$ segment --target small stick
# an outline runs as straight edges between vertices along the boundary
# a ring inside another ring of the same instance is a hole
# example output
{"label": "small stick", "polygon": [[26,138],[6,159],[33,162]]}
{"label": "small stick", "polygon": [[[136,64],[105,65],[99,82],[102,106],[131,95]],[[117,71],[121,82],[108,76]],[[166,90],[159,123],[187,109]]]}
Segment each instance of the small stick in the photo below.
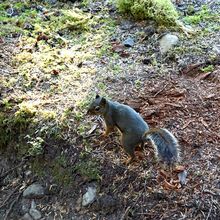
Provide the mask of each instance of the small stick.
{"label": "small stick", "polygon": [[131,209],[135,206],[141,197],[142,193],[143,193],[144,189],[142,190],[141,191],[138,197],[133,205],[128,207],[125,211],[125,212],[122,216],[120,220],[124,220],[126,218],[129,211]]}
{"label": "small stick", "polygon": [[16,199],[11,203],[9,209],[8,209],[4,218],[4,220],[7,220],[9,215],[13,208],[15,204],[19,199],[22,193],[23,192],[20,192]]}
{"label": "small stick", "polygon": [[153,98],[154,98],[159,94],[162,92],[163,92],[163,91],[167,86],[169,84],[165,84],[165,86],[154,95],[153,94]]}
{"label": "small stick", "polygon": [[5,206],[6,203],[11,197],[18,189],[21,185],[18,185],[9,195],[4,201],[0,207],[0,209]]}
{"label": "small stick", "polygon": [[0,176],[0,181],[1,181],[10,173],[14,170],[22,165],[23,165],[23,164],[25,160],[23,160],[20,162],[21,163],[16,166],[10,169],[4,173]]}
{"label": "small stick", "polygon": [[[208,220],[212,210],[213,205],[213,201],[211,204],[211,207],[210,207],[208,215],[207,214],[206,220]],[[213,200],[213,197],[212,198]]]}

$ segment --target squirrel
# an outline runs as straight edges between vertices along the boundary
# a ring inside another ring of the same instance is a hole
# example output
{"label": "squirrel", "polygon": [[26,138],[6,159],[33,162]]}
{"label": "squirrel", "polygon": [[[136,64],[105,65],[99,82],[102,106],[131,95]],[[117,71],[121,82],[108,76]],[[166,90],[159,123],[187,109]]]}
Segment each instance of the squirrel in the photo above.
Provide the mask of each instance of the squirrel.
{"label": "squirrel", "polygon": [[96,95],[95,99],[93,100],[88,109],[87,113],[94,115],[100,115],[104,117],[106,127],[104,135],[106,136],[117,127],[122,134],[121,143],[125,151],[130,157],[126,164],[129,164],[136,159],[134,153],[136,146],[141,145],[142,149],[145,143],[149,138],[152,143],[155,149],[156,154],[158,158],[170,165],[180,160],[180,155],[179,145],[177,140],[172,133],[170,133],[167,129],[161,128],[155,129],[157,128],[149,129],[148,125],[140,115],[134,109],[127,105],[105,99],[106,98]]}

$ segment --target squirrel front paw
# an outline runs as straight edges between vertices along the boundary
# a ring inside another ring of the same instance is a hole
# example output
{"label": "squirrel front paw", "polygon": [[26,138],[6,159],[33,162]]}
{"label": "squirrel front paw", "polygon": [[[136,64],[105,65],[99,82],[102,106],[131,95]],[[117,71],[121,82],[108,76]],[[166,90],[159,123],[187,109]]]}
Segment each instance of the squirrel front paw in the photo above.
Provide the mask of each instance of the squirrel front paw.
{"label": "squirrel front paw", "polygon": [[128,166],[129,165],[137,160],[136,159],[135,157],[130,157],[127,159],[123,160],[123,163]]}

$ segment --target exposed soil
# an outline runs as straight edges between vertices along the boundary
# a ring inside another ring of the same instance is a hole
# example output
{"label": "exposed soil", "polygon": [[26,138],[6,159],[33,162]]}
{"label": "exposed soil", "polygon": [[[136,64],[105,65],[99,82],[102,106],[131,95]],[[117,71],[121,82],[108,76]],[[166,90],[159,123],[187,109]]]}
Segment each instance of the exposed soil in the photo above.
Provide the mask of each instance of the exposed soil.
{"label": "exposed soil", "polygon": [[[51,102],[48,108],[56,108],[61,111],[67,104],[70,108],[72,103],[80,92],[97,90],[96,85],[101,82],[106,85],[106,91],[113,99],[129,105],[139,112],[151,127],[164,127],[171,131],[179,140],[182,160],[178,165],[179,169],[186,173],[170,170],[157,162],[152,146],[148,142],[139,161],[128,166],[124,165],[123,160],[127,158],[119,142],[119,134],[115,132],[105,139],[100,136],[103,129],[102,121],[98,118],[91,118],[85,114],[82,123],[91,125],[84,134],[79,134],[75,128],[80,125],[73,121],[68,122],[64,139],[46,139],[43,154],[37,157],[27,156],[18,156],[13,148],[2,150],[0,157],[0,219],[20,219],[25,214],[21,207],[26,201],[21,197],[25,188],[35,182],[41,183],[45,189],[45,197],[35,200],[38,209],[42,214],[42,219],[107,219],[111,220],[130,219],[220,219],[220,171],[219,167],[220,157],[220,67],[219,55],[210,60],[209,54],[213,54],[213,45],[219,44],[220,31],[216,31],[212,35],[195,38],[187,39],[181,35],[181,43],[176,48],[188,48],[182,54],[178,54],[175,49],[164,56],[160,54],[157,39],[164,34],[152,29],[152,25],[147,22],[136,22],[121,18],[113,9],[112,18],[116,19],[118,23],[113,36],[109,41],[114,52],[119,54],[118,60],[108,56],[103,56],[92,63],[97,67],[97,74],[87,78],[85,73],[80,80],[81,86],[72,92],[69,87],[63,94],[55,94],[52,98],[48,98]],[[5,38],[0,44],[0,80],[7,79],[13,76],[18,82],[14,88],[0,85],[0,98],[10,97],[13,101],[17,96],[28,94],[26,98],[32,100],[44,90],[44,84],[39,83],[32,91],[35,95],[33,96],[21,87],[22,81],[13,63],[13,56],[21,50],[18,38]],[[87,160],[98,166],[99,178],[94,179],[82,174],[73,168],[77,164]],[[97,186],[97,197],[93,203],[85,207],[81,207],[82,197],[88,187]],[[128,35],[136,36],[138,40],[132,48],[121,48],[121,43]],[[181,1],[183,6],[177,1],[179,10],[184,12],[189,1]],[[186,183],[182,185],[178,173],[186,174]],[[212,64],[213,69],[207,72],[200,70]],[[197,1],[196,11],[200,9],[204,1]],[[111,68],[120,67],[121,71],[116,75]],[[219,6],[212,3],[210,7],[214,11],[218,10]],[[137,31],[145,31],[145,37],[136,35]],[[85,80],[91,81],[91,88],[83,84]],[[90,10],[95,9],[99,2],[90,5]],[[156,56],[157,64],[151,64]]]}

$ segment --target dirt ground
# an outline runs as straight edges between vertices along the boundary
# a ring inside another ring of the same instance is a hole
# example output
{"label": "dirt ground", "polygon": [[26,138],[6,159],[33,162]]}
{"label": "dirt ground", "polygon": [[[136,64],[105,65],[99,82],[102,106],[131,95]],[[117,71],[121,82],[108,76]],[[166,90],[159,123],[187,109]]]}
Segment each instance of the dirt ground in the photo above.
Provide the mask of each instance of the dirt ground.
{"label": "dirt ground", "polygon": [[[80,125],[74,120],[69,122],[64,136],[60,139],[46,139],[43,154],[37,157],[23,156],[17,156],[14,148],[0,151],[0,219],[20,219],[24,214],[22,207],[23,202],[22,194],[25,188],[35,182],[42,184],[45,189],[45,196],[34,200],[42,215],[41,219],[106,219],[110,220],[127,219],[220,219],[220,81],[220,59],[219,54],[212,60],[209,55],[213,53],[213,45],[219,44],[219,29],[209,35],[188,39],[180,36],[181,41],[177,48],[186,48],[180,55],[175,49],[164,57],[159,52],[157,40],[162,33],[157,32],[143,41],[138,41],[133,48],[125,48],[121,49],[115,41],[110,40],[111,50],[121,55],[116,60],[106,55],[93,61],[97,68],[97,74],[87,79],[95,84],[90,88],[83,83],[87,80],[85,73],[79,81],[80,88],[75,90],[70,88],[61,94],[56,93],[49,99],[52,103],[49,107],[61,110],[73,101],[80,91],[94,92],[96,85],[105,85],[105,91],[112,99],[129,105],[141,114],[150,127],[166,128],[172,132],[179,141],[181,153],[181,161],[176,169],[170,170],[157,162],[153,147],[147,142],[139,161],[128,166],[124,165],[123,160],[127,158],[119,142],[119,133],[115,131],[106,138],[99,137],[103,130],[102,120],[98,117],[91,117],[85,114],[80,122],[89,125],[87,129],[80,134],[76,128]],[[28,93],[21,85],[22,79],[12,61],[14,56],[22,49],[19,44],[19,37],[9,38],[0,38],[0,64],[1,80],[8,80],[13,76],[17,81],[16,86],[12,88],[4,84],[0,85],[0,98],[10,97],[13,101],[17,97],[27,94],[27,99],[34,99],[31,92],[39,95],[46,85],[42,81]],[[137,23],[120,17],[117,13],[112,13],[112,17],[118,21],[114,34],[110,37],[123,40],[127,36],[134,36],[136,32],[145,30],[145,23]],[[96,186],[98,195],[93,203],[85,207],[81,206],[82,198],[89,186]],[[91,178],[74,168],[86,160],[84,170],[95,165],[94,172],[98,169],[98,177],[93,173],[97,178]],[[208,1],[196,1],[198,10],[204,2],[209,3],[214,11],[218,10],[219,4],[214,5]],[[194,1],[181,1],[183,5],[176,3],[177,10],[186,10],[186,5]],[[110,68],[117,65],[122,70],[117,74]],[[204,67],[212,65],[211,71],[203,71]],[[155,57],[158,61],[156,65],[152,61]],[[91,7],[98,7],[95,2]]]}

